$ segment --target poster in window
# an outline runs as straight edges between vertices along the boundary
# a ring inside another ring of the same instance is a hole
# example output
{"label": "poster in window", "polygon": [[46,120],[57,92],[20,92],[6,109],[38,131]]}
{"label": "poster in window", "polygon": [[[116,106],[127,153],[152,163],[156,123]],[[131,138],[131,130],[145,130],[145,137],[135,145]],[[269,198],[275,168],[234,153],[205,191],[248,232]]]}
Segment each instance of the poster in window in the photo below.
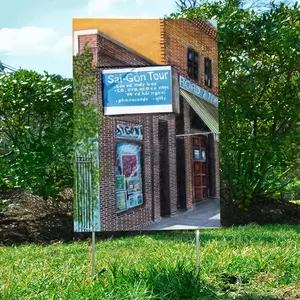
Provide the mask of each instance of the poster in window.
{"label": "poster in window", "polygon": [[137,167],[138,169],[137,162],[137,155],[133,154],[126,154],[121,156],[122,158],[122,167],[123,175],[127,178],[137,177]]}
{"label": "poster in window", "polygon": [[125,184],[125,179],[124,175],[117,175],[116,173],[115,180],[116,190],[119,191],[124,191],[126,189]]}
{"label": "poster in window", "polygon": [[206,159],[206,152],[207,151],[203,150],[201,152],[201,160],[205,161]]}
{"label": "poster in window", "polygon": [[127,180],[128,186],[128,192],[131,193],[139,191],[141,191],[141,181],[138,179],[129,179]]}
{"label": "poster in window", "polygon": [[[116,165],[115,167],[116,187],[120,188],[123,187],[121,177],[123,177],[125,182],[124,187],[124,191],[126,194],[126,209],[132,208],[137,206],[143,204],[142,183],[142,178],[141,155],[141,145],[137,143],[118,142],[116,148]],[[117,204],[117,210],[120,210]]]}
{"label": "poster in window", "polygon": [[143,202],[143,197],[142,193],[137,193],[136,196],[136,201],[137,205],[141,205]]}
{"label": "poster in window", "polygon": [[198,149],[194,149],[194,160],[200,160],[200,150]]}
{"label": "poster in window", "polygon": [[127,205],[126,192],[117,192],[116,195],[116,202],[117,210],[120,211],[125,210],[127,209]]}
{"label": "poster in window", "polygon": [[137,206],[136,202],[136,198],[135,194],[129,194],[127,203],[127,207],[129,208]]}

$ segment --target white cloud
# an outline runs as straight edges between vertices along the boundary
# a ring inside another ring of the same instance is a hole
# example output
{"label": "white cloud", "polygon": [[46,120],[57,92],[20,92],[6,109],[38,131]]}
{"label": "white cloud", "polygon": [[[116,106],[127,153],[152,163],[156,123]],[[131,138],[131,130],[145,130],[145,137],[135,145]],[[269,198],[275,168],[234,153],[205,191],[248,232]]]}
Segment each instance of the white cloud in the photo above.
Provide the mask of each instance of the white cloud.
{"label": "white cloud", "polygon": [[[127,2],[127,0],[90,0],[88,4],[87,10],[89,14],[94,14],[103,13],[109,11],[113,6],[119,2]],[[137,0],[135,1],[139,1],[141,0]]]}
{"label": "white cloud", "polygon": [[21,28],[4,28],[0,29],[0,52],[10,55],[31,54],[45,53],[54,52],[60,52],[70,48],[71,52],[72,40],[71,36],[61,36],[54,30],[50,28],[34,27],[23,27]]}
{"label": "white cloud", "polygon": [[56,51],[63,51],[67,49],[69,50],[70,49],[71,51],[72,45],[72,37],[71,35],[69,36],[64,36],[59,38],[57,42],[53,47],[53,50]]}
{"label": "white cloud", "polygon": [[153,15],[152,17],[146,14],[143,14],[141,15],[137,18],[144,19],[154,19]]}
{"label": "white cloud", "polygon": [[144,3],[144,0],[135,0],[137,4],[141,5],[142,4]]}

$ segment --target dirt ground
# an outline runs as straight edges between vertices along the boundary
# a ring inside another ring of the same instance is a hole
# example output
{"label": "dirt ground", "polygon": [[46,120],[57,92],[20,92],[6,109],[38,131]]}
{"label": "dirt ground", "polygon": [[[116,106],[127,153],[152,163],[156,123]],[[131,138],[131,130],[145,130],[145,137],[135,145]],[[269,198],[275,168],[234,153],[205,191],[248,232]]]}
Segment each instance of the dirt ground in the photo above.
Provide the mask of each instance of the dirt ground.
{"label": "dirt ground", "polygon": [[72,190],[66,190],[62,195],[63,197],[61,201],[53,199],[45,200],[38,196],[30,194],[32,193],[19,189],[17,190],[0,191],[0,199],[5,202],[5,206],[0,217],[0,243],[5,244],[17,244],[27,242],[49,242],[63,239],[65,240],[69,240],[73,238],[73,209]]}
{"label": "dirt ground", "polygon": [[[71,189],[65,190],[61,195],[61,201],[54,199],[45,200],[38,196],[34,195],[27,191],[19,189],[15,190],[0,191],[0,199],[6,203],[5,207],[0,214],[0,245],[6,245],[30,243],[38,243],[47,244],[61,241],[70,242],[76,240],[86,240],[91,238],[91,233],[75,233],[73,229],[73,193]],[[128,232],[102,232],[96,233],[96,237],[104,239],[113,237],[126,236],[133,236],[141,233],[139,231],[132,231]]]}

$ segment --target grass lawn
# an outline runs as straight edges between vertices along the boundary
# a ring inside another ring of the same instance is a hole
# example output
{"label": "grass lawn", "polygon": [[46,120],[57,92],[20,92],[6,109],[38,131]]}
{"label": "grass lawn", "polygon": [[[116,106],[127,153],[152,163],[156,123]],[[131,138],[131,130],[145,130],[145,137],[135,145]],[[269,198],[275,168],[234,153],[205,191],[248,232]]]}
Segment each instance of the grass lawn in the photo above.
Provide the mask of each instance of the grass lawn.
{"label": "grass lawn", "polygon": [[59,243],[45,246],[32,244],[0,247],[0,299],[167,299],[294,299],[300,299],[300,226],[272,225],[268,226],[249,226],[224,229],[200,230],[200,278],[195,277],[195,231],[160,233],[102,240],[97,239],[96,252],[96,278],[93,282],[89,277],[90,267],[90,254],[87,242]]}

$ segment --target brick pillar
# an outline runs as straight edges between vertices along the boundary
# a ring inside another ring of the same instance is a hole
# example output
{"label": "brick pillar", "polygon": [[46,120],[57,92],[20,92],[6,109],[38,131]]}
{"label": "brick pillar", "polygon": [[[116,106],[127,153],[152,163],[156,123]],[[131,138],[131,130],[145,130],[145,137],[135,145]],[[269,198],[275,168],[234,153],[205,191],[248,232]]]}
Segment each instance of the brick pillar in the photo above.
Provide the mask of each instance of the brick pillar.
{"label": "brick pillar", "polygon": [[153,158],[153,202],[154,208],[153,213],[154,221],[157,221],[161,219],[160,197],[160,173],[159,152],[159,146],[158,125],[158,120],[159,120],[157,116],[153,116],[153,148],[152,152]]}
{"label": "brick pillar", "polygon": [[84,50],[85,45],[88,45],[93,55],[93,63],[98,66],[100,58],[99,55],[99,51],[98,51],[100,43],[100,36],[97,34],[88,34],[86,35],[82,35],[78,36],[78,47],[79,53],[82,53]]}
{"label": "brick pillar", "polygon": [[216,197],[219,198],[220,198],[220,164],[219,147],[219,142],[215,140],[214,142],[215,156],[215,167],[216,173],[215,171],[216,177]]}
{"label": "brick pillar", "polygon": [[178,196],[177,191],[177,174],[176,153],[176,119],[175,115],[169,115],[168,126],[169,151],[169,176],[170,198],[170,210],[171,214],[175,214],[178,210],[177,206],[178,204],[178,199],[177,201]]}
{"label": "brick pillar", "polygon": [[[188,136],[186,136],[185,138],[184,136],[185,149],[185,153],[186,175],[186,205],[187,209],[191,209],[193,205],[193,185],[192,180],[193,180],[192,176],[193,172],[192,157],[192,137]],[[184,101],[184,131],[185,133],[189,133],[191,132],[190,119],[190,106],[186,103],[188,102]]]}
{"label": "brick pillar", "polygon": [[105,117],[104,122],[104,126],[103,130],[99,135],[99,148],[100,164],[103,169],[103,173],[102,178],[100,184],[100,196],[101,218],[102,225],[103,231],[109,231],[122,230],[121,225],[116,217],[115,198],[115,174],[114,170],[115,152],[115,121],[113,118]]}

